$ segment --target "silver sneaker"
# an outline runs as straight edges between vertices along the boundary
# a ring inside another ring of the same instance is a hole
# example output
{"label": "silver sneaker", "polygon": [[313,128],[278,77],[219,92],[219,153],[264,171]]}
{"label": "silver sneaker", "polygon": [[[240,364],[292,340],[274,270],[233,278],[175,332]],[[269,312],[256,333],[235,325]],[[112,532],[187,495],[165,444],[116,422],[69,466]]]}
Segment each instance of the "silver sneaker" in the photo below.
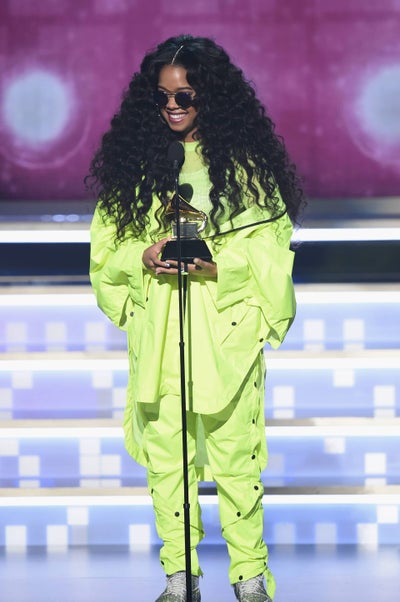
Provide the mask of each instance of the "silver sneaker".
{"label": "silver sneaker", "polygon": [[[171,575],[167,576],[167,586],[163,593],[157,598],[156,602],[186,602],[187,599],[186,594],[186,571],[180,571]],[[200,602],[201,600],[199,585],[199,577],[192,575],[192,602]]]}
{"label": "silver sneaker", "polygon": [[239,602],[272,602],[265,589],[264,582],[264,578],[262,574],[250,579],[242,582],[238,582],[233,585],[236,597]]}

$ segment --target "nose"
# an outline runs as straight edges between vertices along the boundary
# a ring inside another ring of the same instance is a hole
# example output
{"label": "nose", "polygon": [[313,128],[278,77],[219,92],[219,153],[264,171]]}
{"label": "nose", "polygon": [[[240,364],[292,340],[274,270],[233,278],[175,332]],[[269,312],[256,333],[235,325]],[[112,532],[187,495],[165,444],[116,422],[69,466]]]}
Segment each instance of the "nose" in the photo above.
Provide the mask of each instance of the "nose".
{"label": "nose", "polygon": [[166,108],[170,109],[174,109],[179,108],[179,105],[176,103],[174,94],[169,94],[168,97],[168,101],[166,107]]}

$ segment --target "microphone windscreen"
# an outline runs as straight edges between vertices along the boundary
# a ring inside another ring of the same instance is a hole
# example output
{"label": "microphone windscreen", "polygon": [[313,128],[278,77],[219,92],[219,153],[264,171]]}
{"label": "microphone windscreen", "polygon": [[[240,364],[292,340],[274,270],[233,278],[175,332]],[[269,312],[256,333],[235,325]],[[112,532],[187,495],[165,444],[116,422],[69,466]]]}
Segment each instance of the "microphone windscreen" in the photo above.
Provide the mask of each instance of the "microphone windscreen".
{"label": "microphone windscreen", "polygon": [[174,163],[176,162],[180,167],[184,163],[184,150],[183,146],[179,141],[175,140],[169,145],[167,157],[169,162]]}
{"label": "microphone windscreen", "polygon": [[182,183],[184,184],[179,185],[178,192],[179,190],[179,195],[189,203],[190,203],[191,200],[193,196],[193,188],[191,184],[187,183]]}

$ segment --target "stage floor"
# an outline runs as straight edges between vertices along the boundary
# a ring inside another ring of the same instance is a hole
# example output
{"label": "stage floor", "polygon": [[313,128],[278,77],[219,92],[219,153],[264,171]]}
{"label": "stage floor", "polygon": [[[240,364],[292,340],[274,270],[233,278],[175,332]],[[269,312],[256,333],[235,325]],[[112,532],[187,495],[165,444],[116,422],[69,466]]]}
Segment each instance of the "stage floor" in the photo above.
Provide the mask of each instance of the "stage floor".
{"label": "stage floor", "polygon": [[[159,566],[157,549],[140,552],[118,548],[104,547],[100,548],[77,548],[61,553],[50,553],[32,548],[25,554],[12,553],[0,555],[0,602],[153,602],[164,588],[164,578]],[[367,550],[349,546],[341,546],[336,548],[303,546],[293,547],[278,546],[270,550],[270,566],[274,573],[278,584],[275,602],[377,602],[393,602],[397,599],[400,586],[400,548],[396,546]],[[209,546],[204,545],[199,548],[200,561],[205,574],[201,582],[202,602],[234,602],[235,598],[227,578],[227,557],[224,545]]]}

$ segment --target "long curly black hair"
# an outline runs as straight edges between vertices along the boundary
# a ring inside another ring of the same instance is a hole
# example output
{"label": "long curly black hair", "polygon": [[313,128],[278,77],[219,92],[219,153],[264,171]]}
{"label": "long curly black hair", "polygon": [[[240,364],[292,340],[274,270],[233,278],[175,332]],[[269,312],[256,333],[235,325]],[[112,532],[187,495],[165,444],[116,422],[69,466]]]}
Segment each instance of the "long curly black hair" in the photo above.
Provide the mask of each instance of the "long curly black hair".
{"label": "long curly black hair", "polygon": [[[92,161],[86,183],[98,196],[100,205],[116,224],[117,238],[122,239],[128,225],[138,237],[147,226],[149,212],[155,194],[164,205],[174,186],[173,176],[167,156],[168,147],[177,136],[160,117],[153,97],[158,84],[160,69],[172,63],[185,69],[187,81],[195,91],[198,101],[195,136],[199,140],[203,161],[207,167],[211,184],[210,197],[212,205],[210,220],[217,233],[219,219],[234,216],[243,210],[243,186],[250,193],[256,203],[274,215],[282,212],[275,190],[278,186],[289,216],[294,223],[304,202],[301,186],[294,165],[290,163],[283,141],[274,131],[275,127],[241,70],[233,65],[227,53],[211,39],[184,35],[170,38],[145,55],[138,72],[134,74],[128,88],[125,92],[119,112],[112,118],[110,130],[103,136],[101,144]],[[261,195],[254,184],[256,179],[265,195]]]}

